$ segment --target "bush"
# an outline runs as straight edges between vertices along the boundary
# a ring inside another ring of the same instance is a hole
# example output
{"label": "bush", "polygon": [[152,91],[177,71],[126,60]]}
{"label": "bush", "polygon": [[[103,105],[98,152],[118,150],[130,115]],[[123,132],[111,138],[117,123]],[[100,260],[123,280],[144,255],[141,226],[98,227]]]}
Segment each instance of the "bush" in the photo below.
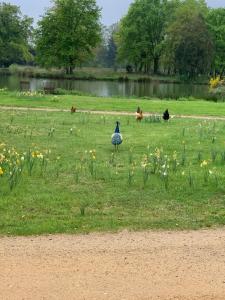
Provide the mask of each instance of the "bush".
{"label": "bush", "polygon": [[210,95],[214,100],[221,101],[225,101],[225,81],[220,78],[221,77],[218,77],[210,79]]}

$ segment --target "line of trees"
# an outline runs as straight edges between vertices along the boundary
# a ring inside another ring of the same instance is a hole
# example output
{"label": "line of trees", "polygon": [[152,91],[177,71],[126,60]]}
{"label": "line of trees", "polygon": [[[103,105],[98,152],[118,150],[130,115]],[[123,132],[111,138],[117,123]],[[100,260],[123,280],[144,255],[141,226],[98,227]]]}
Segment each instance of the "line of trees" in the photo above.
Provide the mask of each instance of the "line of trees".
{"label": "line of trees", "polygon": [[137,71],[149,73],[148,72],[152,71],[157,74],[159,71],[169,74],[178,74],[182,76],[195,77],[200,74],[206,74],[210,72],[224,74],[225,52],[225,8],[213,9],[209,9],[204,0],[136,0],[130,7],[127,15],[121,20],[119,29],[116,36],[118,48],[118,59],[131,65]]}
{"label": "line of trees", "polygon": [[186,77],[192,78],[202,74],[207,74],[211,73],[224,75],[225,71],[225,8],[212,9],[207,7],[205,0],[136,0],[131,4],[127,14],[119,23],[107,28],[100,24],[101,11],[94,0],[54,0],[52,6],[39,21],[36,30],[32,26],[33,22],[31,18],[22,15],[19,7],[2,2],[0,2],[0,67],[7,67],[14,63],[25,64],[34,62],[41,66],[63,68],[70,75],[76,67],[88,63],[94,65],[115,68],[119,66],[127,67],[127,71],[132,72],[175,74]]}

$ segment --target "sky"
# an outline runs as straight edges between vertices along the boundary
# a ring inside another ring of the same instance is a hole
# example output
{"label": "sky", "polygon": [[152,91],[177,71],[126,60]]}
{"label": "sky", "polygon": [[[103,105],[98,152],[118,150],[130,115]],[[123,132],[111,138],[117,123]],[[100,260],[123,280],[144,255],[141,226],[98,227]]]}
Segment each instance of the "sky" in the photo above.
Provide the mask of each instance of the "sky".
{"label": "sky", "polygon": [[[108,26],[115,23],[120,20],[120,18],[126,14],[129,6],[134,0],[97,0],[98,5],[102,8],[102,23]],[[35,22],[37,21],[40,16],[44,14],[45,9],[51,5],[51,0],[37,0],[39,1],[33,0],[3,0],[21,7],[21,11],[25,14],[34,18]],[[225,0],[207,0],[208,5],[211,7],[225,7]]]}

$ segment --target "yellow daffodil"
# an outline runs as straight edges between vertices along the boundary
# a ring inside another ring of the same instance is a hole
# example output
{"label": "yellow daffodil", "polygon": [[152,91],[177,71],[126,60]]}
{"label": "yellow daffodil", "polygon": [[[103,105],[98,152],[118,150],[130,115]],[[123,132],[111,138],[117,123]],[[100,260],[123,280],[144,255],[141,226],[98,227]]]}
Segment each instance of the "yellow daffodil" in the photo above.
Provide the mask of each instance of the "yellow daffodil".
{"label": "yellow daffodil", "polygon": [[3,169],[0,167],[0,175],[1,177],[4,173]]}
{"label": "yellow daffodil", "polygon": [[201,165],[199,166],[204,167],[208,165],[208,163],[205,159],[201,164]]}

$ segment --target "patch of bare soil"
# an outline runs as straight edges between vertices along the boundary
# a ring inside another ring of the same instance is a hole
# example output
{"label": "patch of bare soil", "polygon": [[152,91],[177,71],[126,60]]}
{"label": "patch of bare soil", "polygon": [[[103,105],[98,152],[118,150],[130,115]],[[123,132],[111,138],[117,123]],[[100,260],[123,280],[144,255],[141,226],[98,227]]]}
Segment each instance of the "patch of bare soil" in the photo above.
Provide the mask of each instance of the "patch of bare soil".
{"label": "patch of bare soil", "polygon": [[225,230],[220,230],[188,232],[145,232],[137,233],[124,231],[118,234],[96,234],[77,236],[58,235],[54,236],[26,237],[6,237],[0,238],[0,299],[64,299],[87,300],[187,300],[225,300]]}

